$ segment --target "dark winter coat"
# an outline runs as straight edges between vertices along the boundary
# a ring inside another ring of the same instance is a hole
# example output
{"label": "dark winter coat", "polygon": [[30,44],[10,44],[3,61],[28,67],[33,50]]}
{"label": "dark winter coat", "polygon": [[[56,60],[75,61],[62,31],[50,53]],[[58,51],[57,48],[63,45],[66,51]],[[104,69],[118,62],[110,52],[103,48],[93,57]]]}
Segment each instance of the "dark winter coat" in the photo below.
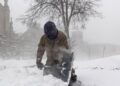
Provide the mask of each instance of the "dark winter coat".
{"label": "dark winter coat", "polygon": [[62,32],[60,31],[58,31],[58,35],[56,39],[54,40],[52,40],[48,39],[46,35],[44,34],[41,38],[38,46],[37,55],[37,60],[38,58],[41,63],[41,61],[44,53],[46,50],[47,58],[46,64],[48,65],[52,65],[57,61],[59,61],[60,62],[62,57],[61,54],[61,49],[69,49],[69,48],[66,35]]}

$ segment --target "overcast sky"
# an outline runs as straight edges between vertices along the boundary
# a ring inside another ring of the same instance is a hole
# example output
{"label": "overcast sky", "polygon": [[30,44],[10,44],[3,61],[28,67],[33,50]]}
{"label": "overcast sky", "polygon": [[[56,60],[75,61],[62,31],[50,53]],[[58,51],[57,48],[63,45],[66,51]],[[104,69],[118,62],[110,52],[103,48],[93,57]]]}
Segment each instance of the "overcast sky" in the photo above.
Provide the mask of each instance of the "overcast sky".
{"label": "overcast sky", "polygon": [[89,24],[87,26],[87,30],[84,31],[84,35],[85,39],[86,40],[90,42],[95,42],[99,43],[103,42],[106,43],[119,44],[120,46],[120,9],[119,11],[120,7],[120,1],[118,0],[102,0],[102,7],[100,7],[101,10],[103,15],[103,19],[95,18],[89,21]]}
{"label": "overcast sky", "polygon": [[[93,18],[88,22],[86,30],[84,30],[84,40],[90,43],[106,43],[119,44],[120,46],[120,9],[119,11],[120,7],[120,1],[118,0],[102,0],[101,3],[101,7],[99,7],[98,11],[102,12],[103,16],[103,18]],[[30,1],[32,0],[9,0],[10,10],[11,8],[11,14],[13,19],[14,25],[14,29],[17,33],[25,31],[26,26],[22,25],[19,21],[16,21],[16,18],[20,17],[30,5]],[[0,2],[3,2],[3,0],[0,0]]]}

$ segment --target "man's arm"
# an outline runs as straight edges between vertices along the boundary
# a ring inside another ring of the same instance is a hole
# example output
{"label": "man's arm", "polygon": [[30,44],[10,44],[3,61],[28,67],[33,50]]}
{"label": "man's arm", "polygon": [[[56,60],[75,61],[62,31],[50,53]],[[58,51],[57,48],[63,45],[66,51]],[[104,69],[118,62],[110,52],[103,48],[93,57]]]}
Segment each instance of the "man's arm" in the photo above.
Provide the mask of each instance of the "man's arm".
{"label": "man's arm", "polygon": [[45,48],[44,37],[43,35],[38,45],[37,56],[37,63],[41,63],[42,59],[45,49],[44,46]]}

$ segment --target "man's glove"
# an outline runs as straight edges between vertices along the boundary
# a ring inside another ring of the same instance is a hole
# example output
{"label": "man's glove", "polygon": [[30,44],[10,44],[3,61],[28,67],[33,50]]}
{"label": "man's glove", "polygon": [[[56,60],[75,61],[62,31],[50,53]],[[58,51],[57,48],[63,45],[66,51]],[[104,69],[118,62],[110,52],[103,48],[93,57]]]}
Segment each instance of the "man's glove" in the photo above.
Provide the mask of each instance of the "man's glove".
{"label": "man's glove", "polygon": [[42,63],[37,61],[37,67],[40,69],[42,69],[44,66]]}

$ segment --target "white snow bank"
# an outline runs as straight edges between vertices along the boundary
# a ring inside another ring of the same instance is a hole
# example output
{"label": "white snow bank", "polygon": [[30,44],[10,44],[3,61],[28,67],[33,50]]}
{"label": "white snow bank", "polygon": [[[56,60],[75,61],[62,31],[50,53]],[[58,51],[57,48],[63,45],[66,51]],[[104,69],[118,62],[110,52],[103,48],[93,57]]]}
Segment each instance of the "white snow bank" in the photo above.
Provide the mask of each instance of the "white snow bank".
{"label": "white snow bank", "polygon": [[43,76],[43,71],[38,69],[35,64],[35,60],[0,60],[0,86],[66,86],[66,83],[63,82],[59,79],[54,78],[52,75],[47,76]]}
{"label": "white snow bank", "polygon": [[80,61],[76,60],[74,63],[75,68],[80,68],[80,69],[84,68],[89,69],[89,68],[98,69],[112,69],[119,68],[120,66],[120,55],[115,56],[107,57],[103,58],[94,60],[84,61],[82,61],[78,60]]}
{"label": "white snow bank", "polygon": [[107,58],[98,59],[96,60],[84,61],[75,61],[74,64],[75,62],[74,66],[76,69],[76,74],[77,74],[79,79],[82,83],[82,86],[120,86],[120,55],[116,56],[112,56]]}
{"label": "white snow bank", "polygon": [[[37,68],[35,64],[35,60],[1,60],[0,58],[0,86],[67,86],[67,84],[63,82],[59,79],[54,78],[52,75],[46,76],[43,77],[43,71],[42,71],[38,69]],[[86,61],[82,61],[78,60],[74,62],[74,66],[76,69],[76,73],[78,76],[78,81],[79,79],[82,83],[82,86],[120,86],[120,57],[119,55],[117,56],[111,56],[111,57],[94,60]],[[79,85],[74,85],[77,86]]]}

